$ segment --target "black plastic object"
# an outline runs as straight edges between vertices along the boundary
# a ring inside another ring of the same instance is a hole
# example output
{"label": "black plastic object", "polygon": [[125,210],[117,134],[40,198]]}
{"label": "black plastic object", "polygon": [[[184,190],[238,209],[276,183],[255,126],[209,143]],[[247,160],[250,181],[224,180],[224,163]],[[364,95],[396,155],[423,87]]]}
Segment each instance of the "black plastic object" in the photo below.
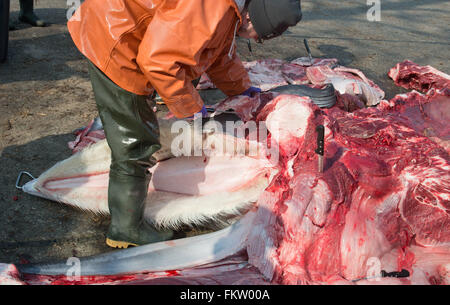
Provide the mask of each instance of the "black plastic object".
{"label": "black plastic object", "polygon": [[310,97],[315,104],[321,108],[330,108],[336,104],[336,100],[335,89],[332,84],[327,84],[324,89],[312,88],[306,85],[288,85],[277,87],[269,91],[276,92],[285,94],[289,94],[302,96],[306,96]]}
{"label": "black plastic object", "polygon": [[319,125],[316,127],[317,137],[317,149],[314,151],[318,154],[322,156],[324,155],[324,127],[323,125]]}
{"label": "black plastic object", "polygon": [[408,270],[404,269],[400,270],[402,271],[386,272],[385,270],[381,270],[381,276],[384,277],[388,277],[403,278],[408,277],[410,276],[410,272]]}
{"label": "black plastic object", "polygon": [[10,1],[8,0],[0,0],[0,63],[5,61],[7,57],[8,46],[9,30],[9,15]]}

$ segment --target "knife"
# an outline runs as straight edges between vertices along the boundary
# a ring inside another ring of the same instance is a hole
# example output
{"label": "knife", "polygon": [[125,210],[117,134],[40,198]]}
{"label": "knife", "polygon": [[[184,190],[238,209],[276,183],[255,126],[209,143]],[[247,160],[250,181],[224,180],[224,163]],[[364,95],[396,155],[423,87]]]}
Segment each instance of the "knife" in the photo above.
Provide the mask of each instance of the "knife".
{"label": "knife", "polygon": [[304,42],[304,44],[308,54],[310,62],[310,65],[313,65],[313,60],[310,48],[309,49],[309,45],[307,40],[305,37]]}
{"label": "knife", "polygon": [[408,270],[404,269],[400,270],[402,271],[386,272],[385,270],[381,270],[381,271],[380,275],[376,276],[368,277],[352,280],[352,282],[357,282],[363,280],[367,280],[379,278],[393,277],[398,278],[405,278],[410,276],[410,272]]}
{"label": "knife", "polygon": [[[220,113],[231,114],[237,114],[236,111],[235,111],[231,109],[227,109],[229,110],[220,111]],[[205,107],[208,113],[209,112],[213,113],[217,110],[215,108],[209,107]]]}
{"label": "knife", "polygon": [[324,127],[323,125],[319,125],[316,127],[317,137],[317,148],[315,151],[318,155],[318,170],[321,174],[323,172],[324,166]]}
{"label": "knife", "polygon": [[255,56],[254,56],[252,48],[250,39],[247,39],[247,45],[250,53],[253,60],[255,60]]}

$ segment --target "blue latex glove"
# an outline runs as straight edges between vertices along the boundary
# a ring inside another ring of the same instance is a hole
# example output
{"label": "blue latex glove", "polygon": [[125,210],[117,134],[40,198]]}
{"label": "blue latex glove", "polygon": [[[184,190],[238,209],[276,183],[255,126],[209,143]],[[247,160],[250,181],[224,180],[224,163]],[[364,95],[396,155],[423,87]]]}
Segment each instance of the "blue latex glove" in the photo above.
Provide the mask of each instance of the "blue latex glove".
{"label": "blue latex glove", "polygon": [[204,104],[201,110],[202,111],[197,112],[200,114],[201,113],[204,118],[208,116],[208,112]]}
{"label": "blue latex glove", "polygon": [[[204,104],[202,108],[197,114],[201,114],[203,118],[208,117],[208,113],[206,108]],[[194,119],[195,114],[194,116],[188,117],[188,119]]]}
{"label": "blue latex glove", "polygon": [[254,86],[251,87],[242,93],[241,94],[241,95],[245,95],[251,97],[255,95],[257,93],[261,93],[261,89],[256,87],[252,87]]}

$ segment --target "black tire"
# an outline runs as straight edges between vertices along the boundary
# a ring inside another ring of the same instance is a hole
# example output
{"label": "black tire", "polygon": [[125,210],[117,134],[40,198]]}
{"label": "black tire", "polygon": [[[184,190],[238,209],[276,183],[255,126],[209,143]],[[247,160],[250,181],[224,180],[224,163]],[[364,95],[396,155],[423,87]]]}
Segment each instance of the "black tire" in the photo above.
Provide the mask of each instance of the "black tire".
{"label": "black tire", "polygon": [[10,0],[1,0],[0,3],[0,63],[4,62],[6,60],[7,56],[8,47],[9,29],[9,18]]}

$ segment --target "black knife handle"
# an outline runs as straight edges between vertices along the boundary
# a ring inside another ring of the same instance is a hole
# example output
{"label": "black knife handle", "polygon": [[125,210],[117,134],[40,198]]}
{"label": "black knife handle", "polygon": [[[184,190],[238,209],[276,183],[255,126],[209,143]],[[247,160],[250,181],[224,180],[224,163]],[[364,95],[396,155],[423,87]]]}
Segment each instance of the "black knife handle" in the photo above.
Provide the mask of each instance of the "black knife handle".
{"label": "black knife handle", "polygon": [[410,276],[410,272],[408,270],[404,269],[400,270],[402,271],[386,272],[385,270],[381,270],[381,276],[384,277],[390,277],[401,278],[408,277]]}
{"label": "black knife handle", "polygon": [[317,137],[317,149],[314,151],[318,154],[322,156],[324,155],[324,132],[325,130],[323,125],[319,125],[316,127]]}

